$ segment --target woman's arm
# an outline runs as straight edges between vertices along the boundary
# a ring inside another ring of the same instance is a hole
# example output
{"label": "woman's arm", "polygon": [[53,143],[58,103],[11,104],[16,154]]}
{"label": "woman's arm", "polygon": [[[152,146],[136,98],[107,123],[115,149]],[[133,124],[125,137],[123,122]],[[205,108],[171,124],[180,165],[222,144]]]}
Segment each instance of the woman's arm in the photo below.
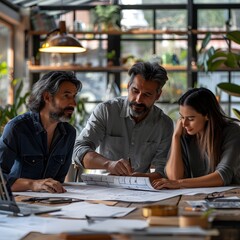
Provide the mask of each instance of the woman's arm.
{"label": "woman's arm", "polygon": [[224,183],[218,171],[216,171],[214,172],[204,176],[193,178],[189,178],[176,180],[160,179],[154,180],[152,184],[155,189],[173,189],[188,188],[207,187],[213,187],[222,186],[225,184]]}
{"label": "woman's arm", "polygon": [[182,159],[181,142],[181,137],[183,130],[182,124],[181,120],[178,120],[176,125],[172,139],[171,149],[170,151],[170,155],[165,168],[167,177],[171,180],[175,180],[180,179],[184,177],[184,164]]}

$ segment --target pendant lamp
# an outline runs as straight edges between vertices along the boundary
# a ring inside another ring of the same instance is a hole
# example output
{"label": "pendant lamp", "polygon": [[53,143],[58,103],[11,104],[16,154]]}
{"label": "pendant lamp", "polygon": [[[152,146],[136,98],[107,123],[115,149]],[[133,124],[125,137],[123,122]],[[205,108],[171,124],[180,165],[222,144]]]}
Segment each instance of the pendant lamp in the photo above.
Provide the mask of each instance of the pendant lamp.
{"label": "pendant lamp", "polygon": [[65,21],[60,21],[59,24],[59,29],[53,31],[53,33],[58,32],[58,33],[52,36],[50,33],[50,35],[42,45],[40,49],[39,50],[40,52],[59,53],[78,53],[85,52],[86,50],[76,38],[71,36],[66,33],[66,25]]}

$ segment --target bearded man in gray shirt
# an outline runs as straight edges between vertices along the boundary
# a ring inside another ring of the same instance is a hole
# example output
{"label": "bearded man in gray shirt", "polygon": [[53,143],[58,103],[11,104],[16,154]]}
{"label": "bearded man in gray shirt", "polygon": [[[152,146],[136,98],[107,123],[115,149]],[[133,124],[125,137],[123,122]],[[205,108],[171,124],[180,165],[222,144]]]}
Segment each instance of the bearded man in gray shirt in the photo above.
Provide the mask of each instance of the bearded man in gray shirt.
{"label": "bearded man in gray shirt", "polygon": [[[80,165],[88,169],[104,169],[111,174],[129,176],[129,175],[150,177],[151,180],[164,176],[164,170],[170,146],[173,129],[173,122],[163,111],[154,104],[160,97],[162,92],[162,88],[168,79],[166,70],[157,63],[140,62],[133,65],[128,73],[130,77],[128,85],[128,97],[118,97],[108,101],[101,103],[95,108],[88,121],[86,126],[76,140],[75,144],[73,157],[76,164]],[[154,168],[156,170],[150,173],[150,168]],[[98,152],[95,151],[98,147]]]}

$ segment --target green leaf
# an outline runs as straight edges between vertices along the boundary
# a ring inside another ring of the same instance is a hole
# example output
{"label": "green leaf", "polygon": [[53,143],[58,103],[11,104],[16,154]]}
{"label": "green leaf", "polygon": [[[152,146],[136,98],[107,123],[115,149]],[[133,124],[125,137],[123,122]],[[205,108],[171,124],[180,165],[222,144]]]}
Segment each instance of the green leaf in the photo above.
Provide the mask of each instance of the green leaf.
{"label": "green leaf", "polygon": [[220,68],[220,66],[221,66],[225,63],[225,59],[217,59],[215,60],[209,64],[208,65],[209,71],[214,71]]}
{"label": "green leaf", "polygon": [[209,60],[215,52],[215,49],[212,47],[210,47],[210,48],[206,50],[206,51],[201,54],[200,55],[198,59],[198,66],[203,68],[205,72],[208,72],[209,68],[208,63]]}
{"label": "green leaf", "polygon": [[234,108],[232,110],[234,114],[235,114],[238,119],[240,119],[240,111]]}
{"label": "green leaf", "polygon": [[230,31],[232,32],[228,32],[226,36],[227,36],[227,38],[233,41],[238,44],[240,44],[240,31]]}
{"label": "green leaf", "polygon": [[209,59],[207,63],[209,70],[209,71],[213,71],[218,69],[222,64],[224,64],[227,59],[227,54],[225,52],[219,51],[217,52],[215,52]]}
{"label": "green leaf", "polygon": [[4,61],[0,63],[0,78],[2,75],[6,75],[8,72],[8,70],[7,63]]}
{"label": "green leaf", "polygon": [[229,54],[228,52],[227,59],[224,64],[229,67],[233,68],[237,68],[238,66],[238,60],[236,54],[230,52]]}
{"label": "green leaf", "polygon": [[222,82],[224,83],[219,83],[217,86],[223,91],[232,96],[240,97],[240,86],[236,84],[232,83]]}
{"label": "green leaf", "polygon": [[204,50],[210,41],[211,39],[211,34],[212,33],[208,32],[202,42],[201,49],[198,51],[201,52],[203,51],[203,48]]}

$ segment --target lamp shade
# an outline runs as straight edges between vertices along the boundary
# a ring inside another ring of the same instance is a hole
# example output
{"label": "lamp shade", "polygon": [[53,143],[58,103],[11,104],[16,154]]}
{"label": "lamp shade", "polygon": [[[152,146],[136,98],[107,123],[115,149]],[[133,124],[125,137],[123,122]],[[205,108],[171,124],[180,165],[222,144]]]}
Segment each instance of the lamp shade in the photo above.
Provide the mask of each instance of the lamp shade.
{"label": "lamp shade", "polygon": [[66,34],[66,28],[65,21],[60,21],[59,26],[59,33],[53,36],[48,37],[46,41],[44,42],[39,50],[40,52],[59,53],[78,53],[85,52],[86,50],[76,38]]}

